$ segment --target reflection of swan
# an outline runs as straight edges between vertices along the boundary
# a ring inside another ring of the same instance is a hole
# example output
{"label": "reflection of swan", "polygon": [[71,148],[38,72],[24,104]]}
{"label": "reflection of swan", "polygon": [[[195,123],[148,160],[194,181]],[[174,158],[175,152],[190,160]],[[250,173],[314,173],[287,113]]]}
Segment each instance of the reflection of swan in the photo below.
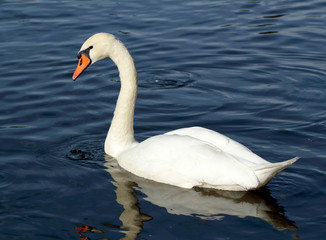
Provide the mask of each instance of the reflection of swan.
{"label": "reflection of swan", "polygon": [[120,70],[121,88],[113,118],[105,143],[105,152],[118,160],[120,166],[140,177],[185,188],[190,188],[194,186],[240,191],[260,188],[264,186],[278,173],[295,162],[297,158],[278,163],[270,163],[261,158],[242,145],[214,131],[198,127],[180,129],[150,138],[141,143],[136,142],[134,138],[133,120],[137,89],[137,73],[133,59],[124,45],[111,34],[101,33],[92,36],[83,44],[78,54],[79,62],[72,79],[77,78],[89,65],[107,57],[111,58]]}
{"label": "reflection of swan", "polygon": [[178,215],[195,216],[203,219],[212,220],[222,219],[225,215],[237,216],[242,218],[247,217],[254,217],[262,219],[272,225],[279,230],[287,229],[292,230],[297,229],[294,223],[286,218],[283,208],[278,205],[276,200],[272,197],[267,189],[255,192],[236,192],[213,190],[202,190],[198,192],[191,189],[182,189],[170,185],[158,183],[138,177],[121,169],[114,158],[106,155],[106,161],[105,165],[115,182],[114,184],[117,188],[117,202],[124,206],[124,211],[121,215],[120,219],[127,230],[132,228],[134,235],[138,229],[140,232],[143,221],[150,219],[145,214],[141,214],[138,206],[138,202],[134,194],[133,187],[138,186],[139,190],[147,196],[144,199],[158,206],[165,208],[169,213]]}
{"label": "reflection of swan", "polygon": [[[201,190],[198,192],[191,189],[181,189],[177,187],[165,184],[158,183],[135,176],[120,168],[116,160],[106,154],[105,159],[105,165],[108,171],[114,180],[113,183],[116,188],[116,194],[117,202],[123,206],[123,211],[119,218],[123,222],[121,226],[109,224],[103,224],[107,227],[120,229],[125,235],[122,239],[127,240],[132,240],[137,238],[141,231],[144,222],[152,219],[149,215],[142,213],[138,205],[138,200],[136,196],[136,190],[140,191],[146,196],[144,199],[158,206],[165,208],[169,213],[179,215],[198,217],[207,220],[219,220],[228,215],[242,218],[249,217],[254,217],[265,221],[279,230],[298,230],[294,222],[287,219],[284,213],[283,207],[279,206],[276,200],[272,197],[267,189],[263,189],[255,192],[250,191],[246,192],[241,192],[213,190]],[[100,230],[92,227],[83,225],[84,226],[75,228],[82,239],[91,239],[83,236],[83,233],[105,233],[105,229]]]}
{"label": "reflection of swan", "polygon": [[[121,214],[119,218],[123,225],[119,227],[125,235],[125,237],[121,239],[130,240],[135,239],[141,231],[144,222],[153,219],[149,216],[140,212],[140,208],[138,206],[138,200],[135,195],[135,190],[132,188],[137,185],[127,177],[126,177],[124,172],[122,172],[118,166],[116,161],[107,161],[105,164],[112,177],[119,180],[112,183],[116,186],[116,195],[118,203],[123,206],[124,210],[122,214]],[[111,158],[106,155],[106,159]],[[111,226],[113,225],[106,224],[106,226]]]}

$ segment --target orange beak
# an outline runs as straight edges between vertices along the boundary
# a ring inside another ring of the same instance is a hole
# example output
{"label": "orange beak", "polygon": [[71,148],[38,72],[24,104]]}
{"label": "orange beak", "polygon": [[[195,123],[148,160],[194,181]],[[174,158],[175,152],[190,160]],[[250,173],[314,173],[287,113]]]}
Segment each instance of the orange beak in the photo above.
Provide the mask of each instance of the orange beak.
{"label": "orange beak", "polygon": [[81,54],[79,60],[78,64],[72,78],[74,80],[76,80],[81,74],[91,63],[91,62],[90,58],[86,56],[83,54]]}

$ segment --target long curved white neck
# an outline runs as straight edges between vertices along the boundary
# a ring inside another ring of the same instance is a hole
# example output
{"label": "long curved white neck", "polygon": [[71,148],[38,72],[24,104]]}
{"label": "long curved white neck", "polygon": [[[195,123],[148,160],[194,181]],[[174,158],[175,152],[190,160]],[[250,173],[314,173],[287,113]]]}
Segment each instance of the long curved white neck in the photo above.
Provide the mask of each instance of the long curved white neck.
{"label": "long curved white neck", "polygon": [[135,65],[133,59],[130,54],[126,48],[121,42],[117,40],[108,55],[117,66],[120,74],[121,87],[113,117],[110,128],[107,135],[105,142],[105,152],[111,156],[116,157],[123,151],[129,148],[136,142],[134,138],[134,131],[133,126],[134,116],[134,112],[137,94],[137,73]]}

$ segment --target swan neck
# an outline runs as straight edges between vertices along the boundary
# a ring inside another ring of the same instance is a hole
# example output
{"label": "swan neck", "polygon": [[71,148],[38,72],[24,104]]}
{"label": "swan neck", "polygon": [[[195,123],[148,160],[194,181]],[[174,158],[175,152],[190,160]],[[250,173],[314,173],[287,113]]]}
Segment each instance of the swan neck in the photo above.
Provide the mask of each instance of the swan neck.
{"label": "swan neck", "polygon": [[117,66],[119,71],[121,86],[120,91],[116,105],[113,118],[111,124],[105,143],[105,152],[110,155],[116,158],[120,153],[129,148],[136,142],[134,138],[134,130],[133,126],[135,105],[136,101],[137,93],[137,73],[135,65],[133,60],[131,56],[128,51],[120,41],[118,41],[113,51],[110,55],[110,57]]}

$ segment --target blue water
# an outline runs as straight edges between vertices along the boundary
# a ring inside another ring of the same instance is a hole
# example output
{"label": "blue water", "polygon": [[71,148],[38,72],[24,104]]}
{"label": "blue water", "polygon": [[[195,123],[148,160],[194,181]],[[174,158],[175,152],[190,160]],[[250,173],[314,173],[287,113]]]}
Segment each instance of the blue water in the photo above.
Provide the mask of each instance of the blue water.
{"label": "blue water", "polygon": [[[326,234],[326,109],[326,54],[326,2],[321,0],[229,1],[169,1],[103,1],[39,1],[0,0],[0,232],[0,239],[226,239],[322,239]],[[196,125],[216,130],[242,143],[267,160],[275,162],[299,156],[300,160],[275,178],[266,188],[259,192],[239,193],[187,190],[146,181],[131,175],[120,169],[115,160],[104,154],[103,145],[110,122],[119,88],[118,72],[111,61],[101,61],[92,66],[75,82],[70,79],[77,63],[76,55],[83,41],[96,32],[111,32],[122,40],[133,55],[139,72],[139,92],[135,116],[135,136],[139,140],[174,129]]]}

